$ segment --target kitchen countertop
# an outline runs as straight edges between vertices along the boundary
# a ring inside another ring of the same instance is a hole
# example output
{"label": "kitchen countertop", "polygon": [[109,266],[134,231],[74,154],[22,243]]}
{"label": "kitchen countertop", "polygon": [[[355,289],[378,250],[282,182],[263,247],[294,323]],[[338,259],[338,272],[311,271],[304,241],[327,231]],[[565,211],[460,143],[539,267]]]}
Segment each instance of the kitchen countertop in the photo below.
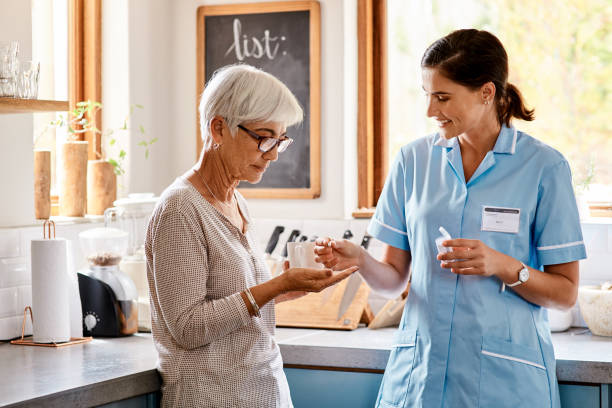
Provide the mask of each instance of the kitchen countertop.
{"label": "kitchen countertop", "polygon": [[[160,379],[155,369],[157,356],[150,334],[139,334],[131,337],[111,339],[95,339],[89,343],[58,348],[17,346],[6,343],[0,344],[0,407],[15,406],[46,407],[98,405],[157,391],[160,385]],[[334,367],[382,372],[385,368],[394,329],[384,329],[373,331],[363,328],[348,332],[327,330],[279,328],[276,335],[285,364],[292,366],[315,366]],[[585,330],[573,329],[569,332],[553,334],[559,381],[593,383],[612,383],[612,338],[594,336],[589,333],[577,334]]]}

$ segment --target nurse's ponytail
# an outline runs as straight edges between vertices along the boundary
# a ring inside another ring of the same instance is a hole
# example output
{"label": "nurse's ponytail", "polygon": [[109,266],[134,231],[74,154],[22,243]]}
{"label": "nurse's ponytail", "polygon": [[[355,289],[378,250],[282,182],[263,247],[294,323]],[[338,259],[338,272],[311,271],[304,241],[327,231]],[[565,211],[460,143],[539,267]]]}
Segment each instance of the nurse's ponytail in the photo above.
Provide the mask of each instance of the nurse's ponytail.
{"label": "nurse's ponytail", "polygon": [[506,83],[506,88],[504,93],[502,90],[502,97],[496,98],[497,104],[497,109],[499,122],[503,124],[509,125],[512,117],[515,117],[527,121],[533,121],[535,118],[534,109],[527,109],[524,104],[522,95],[518,88],[510,83]]}
{"label": "nurse's ponytail", "polygon": [[491,81],[496,87],[495,104],[499,122],[508,126],[513,117],[528,121],[534,120],[534,110],[526,108],[521,94],[517,87],[507,82],[508,74],[508,56],[502,44],[496,36],[484,30],[469,29],[455,30],[444,37],[439,39],[429,46],[422,57],[421,64],[422,68],[436,68],[447,78],[471,89],[477,89]]}

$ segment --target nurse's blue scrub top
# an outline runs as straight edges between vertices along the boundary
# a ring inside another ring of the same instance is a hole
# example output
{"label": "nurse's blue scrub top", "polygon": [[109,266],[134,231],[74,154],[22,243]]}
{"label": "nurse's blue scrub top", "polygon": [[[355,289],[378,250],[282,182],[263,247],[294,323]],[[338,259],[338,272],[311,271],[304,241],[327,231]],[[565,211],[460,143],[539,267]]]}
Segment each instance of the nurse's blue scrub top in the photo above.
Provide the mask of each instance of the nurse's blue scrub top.
{"label": "nurse's blue scrub top", "polygon": [[[568,163],[559,152],[515,128],[503,126],[493,150],[488,152],[467,184],[464,177],[461,153],[457,138],[446,140],[437,134],[417,140],[403,147],[394,162],[368,230],[371,235],[391,246],[410,251],[412,258],[411,288],[377,399],[377,407],[560,407],[553,349],[546,310],[525,300],[509,288],[500,292],[501,282],[497,277],[458,275],[440,267],[435,241],[440,235],[438,229],[441,225],[455,238],[477,239],[492,248],[513,257],[534,268],[542,270],[544,265],[565,263],[586,257]],[[510,209],[519,222],[518,233],[483,230],[483,207]]]}

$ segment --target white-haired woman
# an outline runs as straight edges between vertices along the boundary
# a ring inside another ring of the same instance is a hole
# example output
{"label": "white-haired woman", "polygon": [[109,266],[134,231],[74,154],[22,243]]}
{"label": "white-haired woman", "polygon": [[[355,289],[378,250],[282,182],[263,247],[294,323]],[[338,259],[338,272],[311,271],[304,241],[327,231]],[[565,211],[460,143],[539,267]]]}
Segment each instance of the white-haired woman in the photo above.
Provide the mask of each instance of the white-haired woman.
{"label": "white-haired woman", "polygon": [[356,267],[335,275],[329,270],[291,268],[272,280],[249,227],[250,221],[245,200],[235,188],[241,180],[258,183],[266,169],[291,143],[285,128],[301,121],[303,111],[289,89],[272,75],[246,65],[233,65],[218,70],[206,86],[200,102],[201,127],[204,149],[197,164],[165,190],[150,220],[146,237],[147,272],[151,296],[153,337],[159,356],[158,368],[162,377],[162,406],[191,407],[292,407],[291,399],[278,346],[273,337],[275,324],[274,303],[294,298],[309,291],[319,291],[350,275]]}

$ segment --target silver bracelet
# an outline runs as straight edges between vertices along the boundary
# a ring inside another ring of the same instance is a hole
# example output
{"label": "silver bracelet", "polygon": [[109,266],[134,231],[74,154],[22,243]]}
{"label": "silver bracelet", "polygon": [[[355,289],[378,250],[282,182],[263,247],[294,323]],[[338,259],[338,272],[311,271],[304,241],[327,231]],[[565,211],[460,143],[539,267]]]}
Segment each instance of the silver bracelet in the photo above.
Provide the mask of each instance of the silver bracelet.
{"label": "silver bracelet", "polygon": [[251,304],[254,310],[255,314],[255,316],[260,317],[261,317],[260,309],[255,300],[249,288],[248,287],[245,291],[245,293]]}

